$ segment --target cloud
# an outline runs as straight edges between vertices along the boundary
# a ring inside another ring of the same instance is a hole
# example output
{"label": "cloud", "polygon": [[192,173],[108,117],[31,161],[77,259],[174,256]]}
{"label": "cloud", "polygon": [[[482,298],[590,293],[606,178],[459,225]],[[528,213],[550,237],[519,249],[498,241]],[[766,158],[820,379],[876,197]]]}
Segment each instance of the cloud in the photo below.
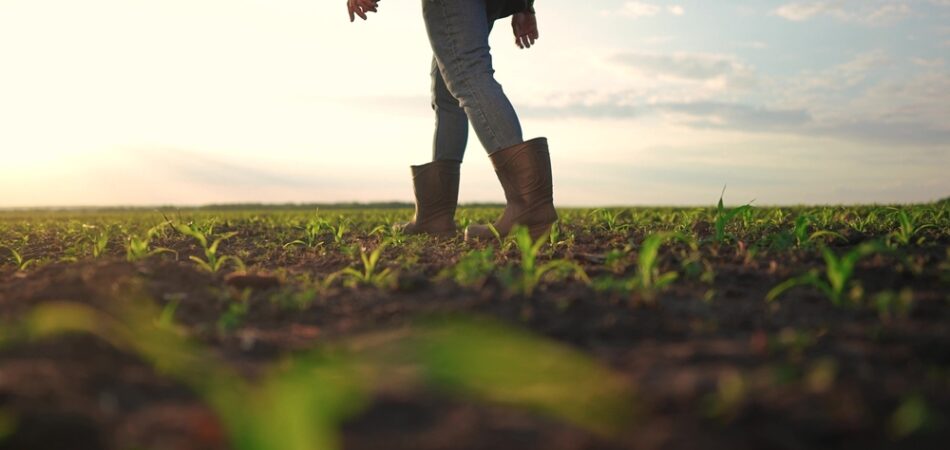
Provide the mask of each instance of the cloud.
{"label": "cloud", "polygon": [[[625,17],[636,19],[643,17],[652,17],[663,13],[664,11],[675,16],[680,16],[685,14],[685,9],[679,5],[662,6],[655,4],[637,1],[628,1],[621,6],[619,14]],[[604,11],[603,14],[609,15],[614,13],[609,11]]]}
{"label": "cloud", "polygon": [[746,67],[734,59],[724,56],[705,54],[681,53],[668,54],[636,52],[624,52],[610,58],[611,62],[617,63],[648,76],[657,77],[668,77],[692,80],[708,80],[725,76],[729,76],[748,71]]}
{"label": "cloud", "polygon": [[788,20],[798,22],[804,21],[821,16],[828,16],[843,21],[861,23],[871,25],[883,25],[893,23],[909,16],[912,10],[905,0],[826,0],[820,1],[796,2],[785,4],[774,10],[773,14]]}
{"label": "cloud", "polygon": [[720,128],[739,129],[749,131],[786,131],[811,123],[812,119],[807,110],[784,109],[736,103],[708,102],[679,103],[652,105],[657,111],[671,115],[680,115],[680,123],[696,128]]}
{"label": "cloud", "polygon": [[928,146],[943,146],[942,152],[946,152],[946,146],[950,144],[950,129],[923,122],[910,120],[900,121],[872,120],[856,120],[856,121],[825,125],[814,128],[818,133],[837,137],[841,137],[868,142],[873,142],[894,145],[901,145],[912,144]]}
{"label": "cloud", "polygon": [[752,131],[785,131],[811,123],[811,115],[804,110],[774,108],[747,104],[713,101],[656,102],[652,103],[637,102],[637,93],[633,91],[625,91],[607,95],[592,93],[577,93],[566,100],[562,98],[544,105],[533,105],[520,108],[527,115],[546,117],[575,117],[629,119],[661,116],[667,120],[677,124],[694,128],[703,128],[738,129]]}
{"label": "cloud", "polygon": [[950,143],[950,125],[930,122],[916,114],[899,115],[894,117],[877,117],[872,114],[848,119],[817,119],[809,109],[722,101],[692,101],[644,103],[635,91],[624,91],[607,95],[593,92],[577,93],[548,103],[524,106],[519,109],[525,116],[545,118],[577,118],[630,120],[659,118],[668,123],[695,129],[711,129],[734,130],[752,133],[778,133],[812,137],[826,137],[852,141],[900,146],[905,145],[940,146]]}
{"label": "cloud", "polygon": [[179,149],[148,149],[140,152],[143,164],[147,164],[153,170],[164,170],[172,174],[178,181],[195,185],[222,187],[231,186],[245,186],[293,188],[308,187],[318,183],[304,177],[288,176],[285,168],[265,169],[249,161],[243,161],[239,158],[231,159],[202,152]]}
{"label": "cloud", "polygon": [[662,9],[660,6],[652,4],[635,1],[631,1],[626,3],[622,6],[620,14],[627,17],[636,18],[654,16],[658,14]]}

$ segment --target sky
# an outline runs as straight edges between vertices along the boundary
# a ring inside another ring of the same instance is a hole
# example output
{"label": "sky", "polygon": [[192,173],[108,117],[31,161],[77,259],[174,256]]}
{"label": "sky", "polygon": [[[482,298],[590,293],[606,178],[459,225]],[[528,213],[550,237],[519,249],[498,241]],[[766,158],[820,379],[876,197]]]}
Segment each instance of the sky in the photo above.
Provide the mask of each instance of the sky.
{"label": "sky", "polygon": [[[0,207],[158,205],[260,202],[412,201],[410,165],[429,162],[434,118],[429,102],[431,49],[425,34],[420,1],[384,0],[367,22],[350,23],[343,0],[0,0]],[[541,38],[529,51],[516,48],[509,24],[499,21],[490,37],[496,75],[519,112],[526,137],[547,136],[551,149],[557,206],[713,205],[726,185],[726,203],[809,204],[924,202],[950,195],[950,0],[707,1],[536,0]],[[503,193],[484,151],[472,132],[462,172],[461,202],[504,202]]]}

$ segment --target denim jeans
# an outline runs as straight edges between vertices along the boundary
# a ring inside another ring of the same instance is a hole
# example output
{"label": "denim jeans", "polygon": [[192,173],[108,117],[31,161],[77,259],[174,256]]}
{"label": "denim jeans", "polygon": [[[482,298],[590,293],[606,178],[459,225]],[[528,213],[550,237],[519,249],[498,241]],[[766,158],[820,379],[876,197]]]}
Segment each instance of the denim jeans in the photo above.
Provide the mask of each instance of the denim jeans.
{"label": "denim jeans", "polygon": [[489,154],[523,142],[522,130],[517,114],[499,83],[495,80],[488,38],[495,18],[489,16],[485,0],[422,0],[424,21],[434,55],[432,65],[432,106],[435,112],[436,121],[432,160],[463,160],[468,136],[469,121],[482,145]]}

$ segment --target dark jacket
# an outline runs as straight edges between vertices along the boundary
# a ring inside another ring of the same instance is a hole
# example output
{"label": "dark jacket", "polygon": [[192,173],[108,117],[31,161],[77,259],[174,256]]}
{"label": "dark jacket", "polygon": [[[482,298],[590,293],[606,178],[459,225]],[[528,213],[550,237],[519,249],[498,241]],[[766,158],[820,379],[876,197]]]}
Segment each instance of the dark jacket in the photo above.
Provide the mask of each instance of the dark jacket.
{"label": "dark jacket", "polygon": [[486,2],[488,10],[489,16],[495,19],[507,17],[513,14],[527,11],[534,12],[534,8],[533,5],[535,0],[489,0]]}

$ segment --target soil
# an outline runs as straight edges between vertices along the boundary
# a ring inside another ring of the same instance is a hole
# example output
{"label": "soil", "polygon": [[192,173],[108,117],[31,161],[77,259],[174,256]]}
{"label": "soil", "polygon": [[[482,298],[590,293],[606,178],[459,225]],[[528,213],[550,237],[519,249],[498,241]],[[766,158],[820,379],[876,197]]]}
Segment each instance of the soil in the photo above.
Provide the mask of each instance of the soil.
{"label": "soil", "polygon": [[[458,398],[423,388],[402,391],[381,386],[370,407],[343,425],[344,449],[430,449],[445,448],[590,449],[609,448],[684,449],[945,448],[950,434],[950,306],[939,266],[945,246],[908,249],[910,256],[923,263],[920,274],[898,269],[892,258],[870,258],[859,265],[856,275],[868,295],[885,290],[913,289],[913,303],[906,316],[882,317],[871,307],[836,307],[816,289],[796,289],[771,304],[762,300],[771,288],[789,277],[823,265],[817,255],[793,257],[763,254],[749,261],[739,248],[725,247],[702,251],[715,268],[714,282],[685,277],[651,301],[639,295],[601,293],[573,280],[545,282],[530,300],[509,292],[497,275],[475,289],[433,276],[454,263],[471,245],[451,241],[423,247],[412,267],[401,269],[396,289],[335,286],[319,294],[305,309],[287,307],[272,299],[304,290],[302,279],[318,279],[349,264],[350,258],[302,248],[277,257],[247,241],[228,247],[230,252],[245,251],[252,275],[227,277],[203,272],[186,258],[187,246],[179,259],[163,254],[132,264],[117,254],[69,263],[53,263],[19,273],[9,266],[0,266],[0,321],[13,323],[37,305],[50,301],[73,301],[104,308],[130,286],[142,287],[159,307],[177,300],[176,322],[250,378],[286,353],[382,330],[411,326],[420,315],[448,313],[482,314],[524,328],[584,352],[621,374],[636,391],[643,411],[620,438],[604,438],[531,412]],[[0,449],[130,449],[173,450],[231,448],[214,414],[188,387],[160,374],[139,358],[91,336],[71,335],[0,349],[0,409],[17,417],[14,434],[0,444]],[[592,277],[608,273],[601,263],[609,239],[589,238],[558,255],[580,262]],[[218,325],[235,286],[252,288],[247,316],[233,330],[222,331]],[[899,409],[924,402],[914,427],[901,433]],[[390,249],[381,260],[388,261],[398,250]],[[668,257],[663,264],[676,268]]]}

